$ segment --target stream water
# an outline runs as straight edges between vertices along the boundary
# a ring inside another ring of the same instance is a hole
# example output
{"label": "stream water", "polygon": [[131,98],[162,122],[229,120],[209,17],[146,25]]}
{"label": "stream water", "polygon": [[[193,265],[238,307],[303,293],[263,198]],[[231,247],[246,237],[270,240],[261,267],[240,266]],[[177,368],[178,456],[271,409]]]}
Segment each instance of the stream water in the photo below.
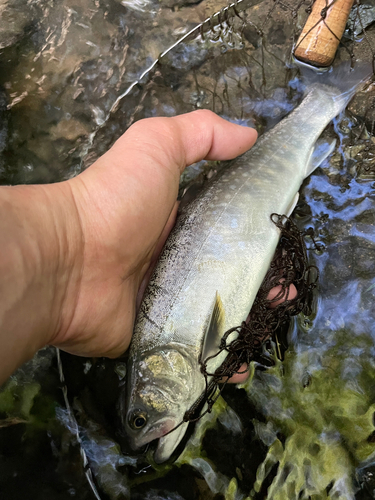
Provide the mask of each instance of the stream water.
{"label": "stream water", "polygon": [[[6,500],[92,498],[111,499],[154,500],[375,499],[375,273],[373,259],[375,248],[375,189],[374,88],[372,84],[356,95],[346,111],[325,130],[324,137],[337,139],[336,151],[304,184],[293,218],[302,231],[312,227],[321,247],[318,252],[307,237],[310,260],[319,268],[320,278],[311,317],[299,316],[289,327],[287,348],[282,361],[274,354],[274,367],[252,366],[249,381],[242,386],[227,387],[212,413],[200,421],[176,462],[157,467],[148,455],[134,456],[118,434],[117,398],[126,377],[125,360],[83,359],[61,354],[71,413],[67,410],[54,349],[43,349],[5,384],[0,393],[0,496]],[[310,1],[245,1],[213,18],[179,44],[175,42],[227,4],[223,1],[155,0],[0,0],[0,180],[2,184],[55,182],[77,174],[103,152],[136,120],[150,116],[170,116],[200,108],[209,108],[228,119],[266,131],[296,106],[302,97],[298,68],[291,60],[291,50],[307,16]],[[364,1],[356,6],[337,59],[371,60],[374,44],[375,4]],[[188,167],[181,180],[181,192],[189,185],[201,185],[221,167],[214,162],[204,162]],[[85,455],[90,465],[84,469]],[[160,57],[172,45],[176,47]]]}

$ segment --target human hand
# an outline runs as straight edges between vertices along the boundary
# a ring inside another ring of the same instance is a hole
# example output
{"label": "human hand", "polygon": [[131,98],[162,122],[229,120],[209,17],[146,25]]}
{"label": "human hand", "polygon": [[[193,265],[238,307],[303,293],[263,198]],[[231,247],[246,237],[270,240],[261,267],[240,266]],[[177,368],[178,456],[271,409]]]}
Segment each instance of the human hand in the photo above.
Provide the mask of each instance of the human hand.
{"label": "human hand", "polygon": [[136,311],[137,297],[147,281],[154,263],[175,220],[177,195],[180,175],[186,166],[202,159],[223,160],[234,158],[249,149],[256,140],[256,130],[235,125],[220,118],[212,112],[202,110],[172,118],[153,118],[137,122],[121,137],[109,151],[83,173],[66,183],[74,203],[74,220],[79,221],[80,235],[75,243],[75,262],[69,273],[64,301],[59,306],[61,311],[58,328],[49,342],[71,353],[86,356],[101,356],[116,357],[126,350],[130,342]]}
{"label": "human hand", "polygon": [[[18,366],[34,355],[37,350],[47,344],[52,344],[76,355],[117,357],[126,350],[130,342],[137,305],[150,276],[153,266],[174,223],[179,177],[185,166],[203,158],[220,160],[231,159],[243,153],[255,142],[256,134],[254,130],[229,123],[208,111],[199,111],[171,118],[159,118],[143,120],[133,125],[102,158],[76,178],[56,184],[33,186],[0,187],[0,210],[8,216],[0,218],[0,235],[2,239],[2,250],[0,292],[0,384]],[[245,375],[235,375],[231,381],[242,382]],[[278,292],[276,287],[270,292],[275,296]]]}

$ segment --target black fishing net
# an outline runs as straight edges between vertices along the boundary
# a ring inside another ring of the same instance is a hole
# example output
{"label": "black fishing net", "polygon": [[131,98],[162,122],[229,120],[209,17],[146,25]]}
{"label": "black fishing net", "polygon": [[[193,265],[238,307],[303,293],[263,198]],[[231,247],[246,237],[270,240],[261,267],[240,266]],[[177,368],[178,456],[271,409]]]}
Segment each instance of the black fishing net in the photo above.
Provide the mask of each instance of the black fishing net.
{"label": "black fishing net", "polygon": [[[211,356],[201,361],[201,371],[205,379],[206,385],[205,391],[196,403],[185,413],[184,421],[195,421],[211,410],[213,405],[218,398],[229,379],[236,374],[241,374],[249,370],[249,364],[254,361],[266,366],[270,366],[274,364],[273,350],[281,360],[283,355],[279,336],[292,317],[302,313],[307,316],[311,315],[313,292],[317,285],[318,277],[318,269],[309,263],[306,248],[305,237],[309,235],[314,249],[320,250],[319,245],[315,243],[312,231],[302,233],[291,219],[282,215],[272,214],[271,218],[280,231],[280,239],[272,262],[259,290],[247,320],[240,325],[230,329],[223,335],[218,352]],[[208,362],[223,352],[227,353],[226,359],[214,373],[209,373],[207,366]],[[237,338],[228,343],[227,338],[235,332],[239,333]],[[202,414],[198,416],[205,402],[208,406]],[[295,289],[294,297],[290,297],[292,285]],[[271,298],[271,289],[276,291]]]}

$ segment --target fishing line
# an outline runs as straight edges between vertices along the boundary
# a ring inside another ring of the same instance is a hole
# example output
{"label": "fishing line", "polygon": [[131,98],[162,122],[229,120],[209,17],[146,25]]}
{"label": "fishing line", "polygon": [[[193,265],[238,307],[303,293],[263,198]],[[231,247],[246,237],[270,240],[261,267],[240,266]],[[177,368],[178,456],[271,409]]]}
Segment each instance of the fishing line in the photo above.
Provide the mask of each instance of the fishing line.
{"label": "fishing line", "polygon": [[56,347],[56,351],[58,370],[59,376],[61,384],[61,388],[66,408],[68,413],[69,421],[69,428],[76,439],[79,445],[80,454],[82,459],[82,464],[83,470],[89,485],[96,499],[97,500],[102,500],[97,489],[95,484],[93,475],[87,456],[86,452],[85,452],[80,434],[79,427],[68,399],[68,392],[65,380],[61,358],[60,353],[60,349]]}

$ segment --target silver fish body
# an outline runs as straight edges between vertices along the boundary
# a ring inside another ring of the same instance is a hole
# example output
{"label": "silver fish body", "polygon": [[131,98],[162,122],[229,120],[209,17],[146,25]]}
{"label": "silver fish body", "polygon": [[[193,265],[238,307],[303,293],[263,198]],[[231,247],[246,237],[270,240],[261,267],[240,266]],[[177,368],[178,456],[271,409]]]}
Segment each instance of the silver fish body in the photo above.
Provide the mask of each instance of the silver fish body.
{"label": "silver fish body", "polygon": [[[182,421],[184,414],[204,391],[204,377],[200,371],[199,360],[216,298],[220,297],[224,312],[218,338],[227,330],[245,320],[269,266],[279,239],[279,231],[269,218],[272,213],[289,214],[294,207],[300,186],[307,175],[313,170],[311,159],[316,141],[328,123],[343,109],[350,97],[342,95],[342,90],[326,85],[314,84],[298,108],[262,137],[251,150],[230,163],[223,173],[185,208],[167,241],[145,295],[137,319],[130,352],[128,399],[121,401],[123,424],[133,447],[138,448],[155,439],[160,439],[154,456],[157,462],[166,461],[177,446],[186,430],[186,423],[166,436],[169,431]],[[223,357],[217,357],[209,367],[212,371],[222,363]]]}

